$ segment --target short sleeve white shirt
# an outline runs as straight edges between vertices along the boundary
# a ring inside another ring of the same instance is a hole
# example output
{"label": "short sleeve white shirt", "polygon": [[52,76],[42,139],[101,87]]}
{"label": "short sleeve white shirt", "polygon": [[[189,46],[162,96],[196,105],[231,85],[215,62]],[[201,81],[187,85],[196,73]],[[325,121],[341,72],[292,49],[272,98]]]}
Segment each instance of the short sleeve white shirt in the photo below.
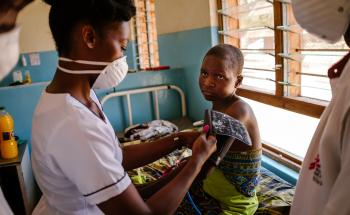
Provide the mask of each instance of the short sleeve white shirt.
{"label": "short sleeve white shirt", "polygon": [[293,202],[290,214],[293,215],[350,215],[350,204],[347,203],[350,191],[350,167],[350,99],[350,60],[345,67],[337,83],[332,100],[321,116],[320,122],[316,130],[306,155],[304,159]]}
{"label": "short sleeve white shirt", "polygon": [[[101,119],[80,102],[68,94],[51,94],[44,92],[41,97],[34,114],[32,130],[32,162],[34,174],[43,195],[33,214],[100,214],[102,213],[96,205],[120,194],[130,185],[131,181],[129,177],[122,166],[122,152],[112,126],[104,114],[105,121]],[[101,110],[101,106],[94,92],[91,90],[91,97]]]}

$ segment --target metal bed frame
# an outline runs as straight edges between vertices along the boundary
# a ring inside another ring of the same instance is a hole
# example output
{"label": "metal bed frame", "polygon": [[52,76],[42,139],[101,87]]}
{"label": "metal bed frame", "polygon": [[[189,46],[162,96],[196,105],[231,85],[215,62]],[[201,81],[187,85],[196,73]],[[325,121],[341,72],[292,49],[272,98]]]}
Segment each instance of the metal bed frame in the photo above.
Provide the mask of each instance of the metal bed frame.
{"label": "metal bed frame", "polygon": [[129,126],[133,125],[133,118],[131,102],[131,95],[137,94],[148,93],[152,93],[153,99],[154,109],[154,113],[158,121],[160,118],[160,114],[158,98],[158,91],[165,90],[174,90],[179,93],[179,94],[181,98],[181,103],[182,117],[186,117],[187,113],[186,110],[186,106],[185,95],[182,89],[177,86],[173,85],[161,85],[159,86],[154,86],[136,89],[129,90],[125,90],[108,94],[102,98],[101,103],[102,106],[110,99],[117,97],[121,97],[125,96],[126,97],[128,112],[128,116]]}

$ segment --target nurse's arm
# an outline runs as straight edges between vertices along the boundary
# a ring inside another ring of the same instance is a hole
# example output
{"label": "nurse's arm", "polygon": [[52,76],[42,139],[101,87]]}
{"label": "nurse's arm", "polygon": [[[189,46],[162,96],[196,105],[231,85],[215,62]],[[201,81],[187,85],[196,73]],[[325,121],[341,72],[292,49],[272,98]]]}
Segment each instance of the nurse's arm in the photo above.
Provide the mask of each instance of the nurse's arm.
{"label": "nurse's arm", "polygon": [[[193,143],[200,134],[199,132],[179,132],[181,133],[174,134],[167,137],[162,138],[152,142],[145,143],[127,146],[122,148],[123,152],[123,162],[122,164],[125,170],[130,170],[146,165],[155,161],[168,154],[178,148],[184,145],[189,145]],[[176,136],[179,140],[174,140]]]}
{"label": "nurse's arm", "polygon": [[208,158],[216,149],[216,144],[212,143],[216,140],[212,137],[208,137],[212,140],[205,140],[204,134],[193,144],[193,155],[188,162],[173,180],[172,180],[165,186],[152,196],[145,202],[141,197],[133,184],[130,184],[126,190],[119,195],[112,198],[98,205],[99,208],[106,214],[112,214],[143,215],[159,214],[162,215],[173,214],[181,202],[192,183],[200,171],[202,166]]}

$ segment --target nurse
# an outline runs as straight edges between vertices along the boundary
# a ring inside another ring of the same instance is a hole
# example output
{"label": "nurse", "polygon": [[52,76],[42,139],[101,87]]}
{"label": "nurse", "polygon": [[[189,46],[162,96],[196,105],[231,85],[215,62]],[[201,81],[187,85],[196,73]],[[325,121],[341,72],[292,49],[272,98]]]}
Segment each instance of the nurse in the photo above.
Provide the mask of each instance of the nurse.
{"label": "nurse", "polygon": [[[124,54],[129,36],[129,21],[135,14],[135,8],[131,0],[45,0],[51,7],[49,15],[49,23],[59,56],[59,60],[55,76],[43,93],[34,114],[32,132],[32,163],[35,176],[43,195],[33,214],[141,214],[173,214],[206,160],[216,149],[216,138],[192,133],[182,133],[146,144],[137,145],[120,148],[113,129],[102,109],[93,89],[112,88],[122,81],[127,72],[128,68]],[[126,171],[149,163],[167,154],[182,145],[192,145],[193,155],[181,169],[174,178],[154,192],[148,199],[144,201],[130,179]]]}
{"label": "nurse", "polygon": [[[16,21],[18,13],[33,0],[1,0],[0,3],[0,65],[0,81],[10,72],[10,70],[14,67],[18,60],[19,50],[19,26],[16,26]],[[12,212],[6,201],[0,187],[0,214],[12,214]]]}
{"label": "nurse", "polygon": [[[314,215],[329,214],[346,215],[350,214],[350,205],[348,201],[350,190],[350,111],[350,53],[329,69],[328,75],[331,80],[332,94],[332,99],[323,113],[308,150],[303,162],[290,215]],[[330,42],[337,42],[343,36],[348,46],[350,46],[350,0],[292,0],[294,14],[299,24],[311,33]]]}

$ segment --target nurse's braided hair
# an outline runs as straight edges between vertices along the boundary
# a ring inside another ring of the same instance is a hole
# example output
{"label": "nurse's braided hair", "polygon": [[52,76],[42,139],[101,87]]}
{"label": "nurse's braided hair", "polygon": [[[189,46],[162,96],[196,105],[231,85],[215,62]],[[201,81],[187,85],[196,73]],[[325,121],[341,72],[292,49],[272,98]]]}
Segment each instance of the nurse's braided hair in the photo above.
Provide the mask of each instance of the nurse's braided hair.
{"label": "nurse's braided hair", "polygon": [[56,44],[57,50],[59,54],[66,54],[70,52],[71,48],[71,38],[72,32],[76,24],[83,21],[89,23],[96,29],[98,33],[102,33],[102,28],[106,25],[116,21],[128,21],[136,14],[136,10],[132,0],[44,0],[47,4],[51,5],[49,16],[49,23],[52,34]]}
{"label": "nurse's braided hair", "polygon": [[226,60],[226,64],[230,69],[237,69],[237,75],[241,75],[242,73],[244,62],[244,57],[240,49],[234,46],[227,44],[220,44],[211,48],[206,54],[204,58],[209,55],[218,57]]}

